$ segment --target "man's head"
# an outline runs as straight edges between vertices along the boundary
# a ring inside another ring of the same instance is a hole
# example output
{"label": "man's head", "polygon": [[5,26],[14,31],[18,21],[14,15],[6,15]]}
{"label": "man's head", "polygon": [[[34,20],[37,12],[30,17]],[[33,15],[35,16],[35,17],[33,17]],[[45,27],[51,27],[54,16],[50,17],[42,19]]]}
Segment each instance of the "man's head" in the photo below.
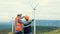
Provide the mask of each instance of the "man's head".
{"label": "man's head", "polygon": [[23,15],[21,14],[17,14],[18,17],[21,17]]}
{"label": "man's head", "polygon": [[29,20],[29,16],[24,16],[24,18],[27,22]]}

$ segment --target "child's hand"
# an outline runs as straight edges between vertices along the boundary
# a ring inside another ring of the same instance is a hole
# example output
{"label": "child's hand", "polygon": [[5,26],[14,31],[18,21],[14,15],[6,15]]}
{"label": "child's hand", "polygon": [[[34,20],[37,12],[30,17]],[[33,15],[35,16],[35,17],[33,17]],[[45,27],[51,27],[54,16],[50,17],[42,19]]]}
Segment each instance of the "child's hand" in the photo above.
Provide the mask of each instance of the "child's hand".
{"label": "child's hand", "polygon": [[34,21],[34,19],[31,20]]}

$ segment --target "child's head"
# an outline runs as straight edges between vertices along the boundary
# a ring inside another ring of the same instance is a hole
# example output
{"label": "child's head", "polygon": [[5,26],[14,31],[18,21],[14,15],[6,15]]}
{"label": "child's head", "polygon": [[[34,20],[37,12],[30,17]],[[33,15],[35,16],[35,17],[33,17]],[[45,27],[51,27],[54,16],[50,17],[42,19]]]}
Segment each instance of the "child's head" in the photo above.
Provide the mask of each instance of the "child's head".
{"label": "child's head", "polygon": [[29,20],[29,16],[24,16],[24,18],[27,22]]}

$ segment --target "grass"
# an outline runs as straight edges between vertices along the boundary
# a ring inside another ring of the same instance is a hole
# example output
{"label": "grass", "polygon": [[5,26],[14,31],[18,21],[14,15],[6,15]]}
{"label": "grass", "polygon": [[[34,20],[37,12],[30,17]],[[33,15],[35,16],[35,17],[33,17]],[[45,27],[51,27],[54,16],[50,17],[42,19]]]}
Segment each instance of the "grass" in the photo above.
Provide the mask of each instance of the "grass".
{"label": "grass", "polygon": [[48,32],[40,33],[42,32],[36,33],[39,34],[60,34],[60,29],[58,29]]}
{"label": "grass", "polygon": [[[60,28],[51,26],[37,26],[36,29],[36,34],[60,34]],[[0,30],[0,34],[8,34],[8,33],[11,34],[13,34],[11,32],[11,28],[3,30]],[[34,29],[32,26],[32,33]],[[11,33],[9,33],[9,32],[10,32]]]}
{"label": "grass", "polygon": [[0,30],[0,34],[8,34],[8,32],[11,32],[11,28],[8,29]]}
{"label": "grass", "polygon": [[36,29],[36,34],[58,34],[59,33],[60,34],[60,28],[51,26],[37,26]]}

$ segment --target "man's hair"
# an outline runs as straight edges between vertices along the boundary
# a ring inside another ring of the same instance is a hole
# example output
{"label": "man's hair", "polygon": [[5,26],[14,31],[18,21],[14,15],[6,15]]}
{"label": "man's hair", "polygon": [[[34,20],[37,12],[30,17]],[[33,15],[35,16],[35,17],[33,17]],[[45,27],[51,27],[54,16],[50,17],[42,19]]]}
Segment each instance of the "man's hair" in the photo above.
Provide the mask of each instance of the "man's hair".
{"label": "man's hair", "polygon": [[19,16],[21,15],[16,15]]}
{"label": "man's hair", "polygon": [[17,16],[21,16],[23,14],[17,14]]}

